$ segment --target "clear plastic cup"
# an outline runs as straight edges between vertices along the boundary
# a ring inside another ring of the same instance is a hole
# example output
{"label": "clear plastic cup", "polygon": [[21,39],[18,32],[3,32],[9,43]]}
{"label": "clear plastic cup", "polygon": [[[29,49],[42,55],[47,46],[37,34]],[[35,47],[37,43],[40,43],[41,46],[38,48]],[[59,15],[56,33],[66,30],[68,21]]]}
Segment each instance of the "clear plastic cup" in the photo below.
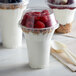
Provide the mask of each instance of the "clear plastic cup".
{"label": "clear plastic cup", "polygon": [[[74,17],[76,10],[76,2],[71,4],[63,4],[65,5],[61,4],[57,4],[51,1],[54,1],[52,0],[46,0],[47,5],[52,9],[53,9],[54,14],[56,18],[56,19],[60,25],[60,27],[55,31],[58,33],[67,33],[71,32],[72,22],[73,24]],[[55,1],[57,0],[53,0]]]}
{"label": "clear plastic cup", "polygon": [[[30,28],[26,27],[21,24],[22,19],[21,18],[20,25],[24,33],[26,41],[28,53],[29,60],[29,64],[31,67],[32,68],[44,68],[49,66],[49,62],[50,52],[51,43],[51,39],[54,33],[55,29],[59,28],[58,27],[58,26],[57,22],[54,26],[54,23],[53,26],[45,28],[40,28],[42,29],[36,28]],[[30,13],[32,11],[36,12],[40,12],[45,9],[30,9],[23,12],[26,13],[29,11]],[[52,18],[54,19],[51,21],[55,20],[53,17],[54,16],[52,12],[50,10],[51,14],[50,12],[50,18]],[[33,21],[34,23],[34,18]],[[51,16],[52,14],[52,17]],[[54,22],[55,24],[55,21]]]}
{"label": "clear plastic cup", "polygon": [[21,18],[23,10],[27,8],[26,7],[28,3],[26,2],[21,2],[19,3],[0,3],[0,23],[1,27],[2,41],[4,47],[9,48],[18,48],[22,46],[22,32],[21,28],[20,28],[18,23]]}

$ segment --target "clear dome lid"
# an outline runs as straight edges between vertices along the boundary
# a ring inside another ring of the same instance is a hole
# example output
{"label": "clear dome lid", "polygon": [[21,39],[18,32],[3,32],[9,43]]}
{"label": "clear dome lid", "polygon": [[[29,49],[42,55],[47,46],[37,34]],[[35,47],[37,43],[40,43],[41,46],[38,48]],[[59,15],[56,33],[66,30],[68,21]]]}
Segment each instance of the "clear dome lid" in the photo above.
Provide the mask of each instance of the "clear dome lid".
{"label": "clear dome lid", "polygon": [[[24,28],[25,30],[33,30],[33,31],[35,30],[36,31],[37,30],[57,29],[59,27],[59,24],[57,22],[55,18],[54,13],[52,12],[52,10],[49,9],[46,9],[46,8],[41,8],[40,10],[39,8],[35,8],[34,10],[33,8],[30,8],[24,11],[22,17],[19,23],[22,28]],[[38,27],[36,26],[36,22],[39,27],[38,23],[41,22],[45,24],[45,27],[44,28],[35,28]],[[50,14],[48,14],[46,12],[43,12],[43,11],[48,10]],[[44,17],[46,17],[49,20],[46,22]],[[31,22],[31,25],[29,24],[29,26],[27,26],[28,22]],[[42,14],[43,13],[43,14]],[[43,20],[42,20],[43,19]],[[30,27],[29,26],[30,26]],[[35,26],[36,26],[36,27]]]}

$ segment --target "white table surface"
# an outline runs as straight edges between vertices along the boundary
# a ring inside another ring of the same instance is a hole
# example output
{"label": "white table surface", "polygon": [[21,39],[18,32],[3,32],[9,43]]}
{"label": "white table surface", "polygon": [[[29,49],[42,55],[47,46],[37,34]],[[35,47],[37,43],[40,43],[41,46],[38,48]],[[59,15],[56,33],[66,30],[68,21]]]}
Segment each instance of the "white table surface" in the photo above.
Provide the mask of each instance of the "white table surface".
{"label": "white table surface", "polygon": [[[50,66],[49,68],[41,69],[31,69],[28,64],[28,59],[26,45],[27,44],[23,43],[23,47],[19,49],[7,49],[2,47],[2,45],[0,45],[0,76],[76,76],[76,72],[72,72],[67,68],[51,56],[50,57]],[[74,38],[70,38],[59,35],[54,35],[53,38],[54,39],[61,41],[68,45],[69,48],[73,50],[72,51],[76,53],[76,51],[73,49],[76,49],[76,44],[72,44],[75,43],[76,43],[76,39]],[[38,6],[43,7],[47,7],[47,4],[46,6],[44,0],[31,0],[28,6],[29,7],[33,7]],[[70,48],[70,45],[69,47],[70,43],[73,47]]]}

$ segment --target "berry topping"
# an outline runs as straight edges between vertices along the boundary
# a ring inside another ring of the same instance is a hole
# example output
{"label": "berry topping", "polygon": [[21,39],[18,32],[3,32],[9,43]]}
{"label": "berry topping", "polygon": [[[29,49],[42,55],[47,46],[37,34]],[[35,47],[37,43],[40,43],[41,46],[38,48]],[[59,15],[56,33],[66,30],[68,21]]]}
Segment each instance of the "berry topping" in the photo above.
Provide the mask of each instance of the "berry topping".
{"label": "berry topping", "polygon": [[34,28],[45,28],[45,24],[43,22],[39,21],[38,20],[35,24]]}
{"label": "berry topping", "polygon": [[42,16],[40,19],[41,21],[45,23],[48,22],[48,16]]}
{"label": "berry topping", "polygon": [[22,19],[21,23],[24,27],[26,20],[26,19]]}
{"label": "berry topping", "polygon": [[52,26],[52,22],[50,20],[44,24],[46,24],[46,27],[51,27]]}
{"label": "berry topping", "polygon": [[26,27],[31,28],[33,27],[33,23],[29,21],[27,21],[25,25]]}
{"label": "berry topping", "polygon": [[22,25],[25,25],[26,23],[26,22],[28,15],[26,13],[23,17],[23,18],[21,22]]}
{"label": "berry topping", "polygon": [[35,21],[39,21],[41,17],[39,16],[36,17],[35,15]]}
{"label": "berry topping", "polygon": [[[50,16],[50,13],[47,11],[49,10],[44,10],[40,12],[28,12],[24,15],[22,20],[21,23],[23,26],[30,28],[45,28],[53,26],[56,21],[54,15],[51,14]],[[50,19],[50,17],[51,17],[51,18]],[[51,21],[51,19],[52,19],[52,20]]]}
{"label": "berry topping", "polygon": [[47,10],[43,10],[42,13],[42,15],[50,15],[49,11]]}
{"label": "berry topping", "polygon": [[37,16],[41,16],[41,12],[33,12],[32,15]]}

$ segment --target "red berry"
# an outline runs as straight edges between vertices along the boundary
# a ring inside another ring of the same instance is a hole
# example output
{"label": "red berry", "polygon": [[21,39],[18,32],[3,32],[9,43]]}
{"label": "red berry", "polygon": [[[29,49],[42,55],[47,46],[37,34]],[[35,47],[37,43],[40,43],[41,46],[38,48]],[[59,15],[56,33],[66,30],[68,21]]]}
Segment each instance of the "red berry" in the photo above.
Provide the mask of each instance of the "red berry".
{"label": "red berry", "polygon": [[24,25],[28,28],[30,28],[30,25]]}
{"label": "red berry", "polygon": [[49,21],[45,23],[46,25],[46,27],[51,27],[52,25],[52,23],[50,19]]}
{"label": "red berry", "polygon": [[29,17],[28,13],[26,13],[23,17],[21,24],[24,25],[25,25],[28,17]]}
{"label": "red berry", "polygon": [[21,24],[24,26],[26,23],[26,19],[22,19]]}
{"label": "red berry", "polygon": [[32,15],[35,16],[41,16],[41,12],[33,12]]}
{"label": "red berry", "polygon": [[40,20],[40,16],[36,16],[35,19],[35,21],[39,21]]}
{"label": "red berry", "polygon": [[46,16],[41,16],[40,20],[45,23],[48,21],[48,17]]}
{"label": "red berry", "polygon": [[35,21],[36,21],[40,20],[41,12],[34,12],[31,14],[35,17]]}
{"label": "red berry", "polygon": [[32,22],[28,21],[27,21],[25,25],[25,26],[29,28],[33,28],[33,24],[34,25]]}
{"label": "red berry", "polygon": [[34,12],[29,12],[25,14],[24,17],[24,19],[25,17],[27,21],[33,21],[31,20],[35,17],[31,14]]}
{"label": "red berry", "polygon": [[26,13],[23,17],[23,18],[21,22],[22,25],[25,25],[26,23],[27,17]]}
{"label": "red berry", "polygon": [[52,25],[52,21],[51,20],[52,16],[50,19],[50,16],[46,16],[48,17],[48,21],[45,23],[46,27],[51,27]]}
{"label": "red berry", "polygon": [[35,24],[34,28],[45,28],[45,24],[43,22],[39,21],[38,20]]}
{"label": "red berry", "polygon": [[42,13],[42,15],[50,15],[49,11],[47,10],[43,10]]}
{"label": "red berry", "polygon": [[32,15],[33,12],[27,12],[26,15]]}
{"label": "red berry", "polygon": [[25,19],[22,19],[21,23],[24,27],[25,23]]}
{"label": "red berry", "polygon": [[32,12],[27,12],[29,13],[24,13],[26,14],[22,17],[28,19],[26,18],[30,18],[31,15],[32,17]]}
{"label": "red berry", "polygon": [[27,21],[32,21],[33,17],[33,16],[28,15],[27,17]]}

